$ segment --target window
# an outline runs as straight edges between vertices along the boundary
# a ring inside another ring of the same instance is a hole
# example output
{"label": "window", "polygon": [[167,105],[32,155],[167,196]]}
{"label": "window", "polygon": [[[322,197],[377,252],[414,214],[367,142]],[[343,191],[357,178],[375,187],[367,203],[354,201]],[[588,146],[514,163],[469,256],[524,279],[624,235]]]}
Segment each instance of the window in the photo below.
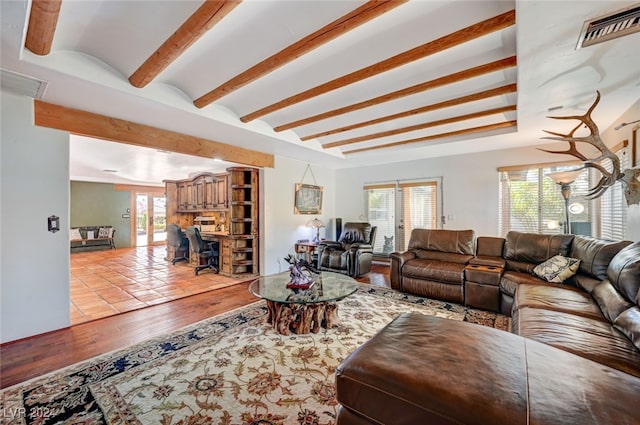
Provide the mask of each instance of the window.
{"label": "window", "polygon": [[[507,167],[498,169],[500,181],[499,188],[500,192],[499,227],[500,232],[503,236],[510,230],[547,234],[558,234],[563,233],[565,218],[565,203],[560,188],[547,174],[552,172],[576,169],[580,162],[567,163],[548,165],[544,167],[535,166]],[[571,185],[571,194],[567,204],[571,226],[571,233],[587,235],[591,235],[592,222],[591,215],[591,203],[584,198],[589,188],[589,173],[585,170]]]}
{"label": "window", "polygon": [[395,182],[365,185],[364,189],[365,193],[367,217],[372,226],[377,226],[377,233],[373,254],[386,256],[391,252],[398,250],[405,250],[410,237],[411,231],[415,228],[436,228],[438,224],[439,210],[438,206],[441,202],[441,196],[438,189],[440,185],[439,179],[427,179],[429,180]]}
{"label": "window", "polygon": [[[600,216],[599,225],[601,238],[612,240],[624,240],[626,237],[626,218],[627,209],[626,200],[624,194],[624,187],[622,182],[618,181],[599,198],[600,206]],[[611,149],[619,157],[621,170],[629,168],[628,144],[624,143]],[[610,172],[612,168],[611,162],[607,161],[602,165]]]}

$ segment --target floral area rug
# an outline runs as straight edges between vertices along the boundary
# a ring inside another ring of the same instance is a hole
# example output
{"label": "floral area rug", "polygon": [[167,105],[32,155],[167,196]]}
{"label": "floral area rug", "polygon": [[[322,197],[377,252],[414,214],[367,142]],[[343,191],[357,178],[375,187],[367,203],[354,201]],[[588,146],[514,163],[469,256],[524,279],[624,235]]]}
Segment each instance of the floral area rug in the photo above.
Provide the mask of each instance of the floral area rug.
{"label": "floral area rug", "polygon": [[153,424],[168,425],[295,424],[313,425],[335,424],[338,406],[335,396],[335,370],[342,360],[400,313],[413,311],[456,320],[464,320],[505,330],[508,326],[508,317],[463,307],[459,305],[412,296],[384,288],[362,285],[356,293],[338,303],[339,326],[328,330],[323,328],[318,334],[284,336],[275,333],[265,321],[267,310],[263,301],[206,320],[165,336],[156,338],[121,351],[104,355],[9,388],[2,391],[0,422],[10,424]]}

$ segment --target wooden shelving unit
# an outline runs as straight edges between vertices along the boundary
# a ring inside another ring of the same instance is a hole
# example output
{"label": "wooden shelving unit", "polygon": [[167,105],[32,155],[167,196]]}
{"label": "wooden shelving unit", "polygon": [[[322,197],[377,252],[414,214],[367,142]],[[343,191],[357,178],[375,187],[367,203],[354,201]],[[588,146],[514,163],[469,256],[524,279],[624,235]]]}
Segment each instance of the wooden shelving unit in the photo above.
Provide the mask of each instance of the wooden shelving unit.
{"label": "wooden shelving unit", "polygon": [[258,263],[259,259],[259,225],[258,178],[258,170],[254,168],[240,167],[233,167],[228,169],[229,222],[230,226],[229,241],[226,253],[223,245],[223,257],[228,257],[229,261],[222,268],[228,267],[228,272],[232,275],[244,274],[259,275]]}
{"label": "wooden shelving unit", "polygon": [[[167,211],[167,222],[179,224],[183,228],[194,225],[195,216],[213,216],[218,223],[226,222],[228,234],[218,234],[214,237],[220,242],[220,273],[235,277],[259,275],[259,178],[258,169],[247,167],[233,167],[227,169],[227,173],[219,174],[202,173],[192,179],[175,181],[166,181]],[[172,258],[173,247],[168,246],[168,259]]]}

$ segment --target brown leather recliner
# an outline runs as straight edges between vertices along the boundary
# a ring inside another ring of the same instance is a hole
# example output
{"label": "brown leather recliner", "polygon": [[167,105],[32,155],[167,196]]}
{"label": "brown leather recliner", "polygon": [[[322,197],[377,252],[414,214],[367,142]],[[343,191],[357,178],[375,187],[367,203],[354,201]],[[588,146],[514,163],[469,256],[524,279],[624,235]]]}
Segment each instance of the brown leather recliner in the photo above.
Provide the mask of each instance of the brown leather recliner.
{"label": "brown leather recliner", "polygon": [[336,272],[355,277],[368,273],[370,271],[373,258],[373,244],[374,246],[377,227],[365,222],[346,222],[338,241],[321,241],[318,247],[318,267],[320,270]]}
{"label": "brown leather recliner", "polygon": [[471,230],[413,229],[407,251],[391,253],[390,283],[392,288],[398,290],[430,298],[460,303],[464,303],[464,270],[469,261],[473,259],[475,254],[475,232]]}

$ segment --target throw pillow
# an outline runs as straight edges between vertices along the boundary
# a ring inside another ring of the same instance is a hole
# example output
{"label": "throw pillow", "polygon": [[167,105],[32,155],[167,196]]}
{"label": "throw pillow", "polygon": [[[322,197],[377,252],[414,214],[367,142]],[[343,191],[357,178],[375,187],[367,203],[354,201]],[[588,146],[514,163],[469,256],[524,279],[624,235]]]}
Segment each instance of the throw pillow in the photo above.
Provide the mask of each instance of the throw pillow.
{"label": "throw pillow", "polygon": [[70,240],[77,240],[82,239],[82,236],[80,232],[80,229],[76,228],[71,228],[70,231]]}
{"label": "throw pillow", "polygon": [[563,256],[559,254],[540,264],[534,268],[533,273],[540,278],[552,283],[561,283],[570,277],[576,274],[580,264],[580,260]]}
{"label": "throw pillow", "polygon": [[101,227],[99,230],[98,237],[99,238],[110,238],[112,237],[111,232],[112,228]]}

